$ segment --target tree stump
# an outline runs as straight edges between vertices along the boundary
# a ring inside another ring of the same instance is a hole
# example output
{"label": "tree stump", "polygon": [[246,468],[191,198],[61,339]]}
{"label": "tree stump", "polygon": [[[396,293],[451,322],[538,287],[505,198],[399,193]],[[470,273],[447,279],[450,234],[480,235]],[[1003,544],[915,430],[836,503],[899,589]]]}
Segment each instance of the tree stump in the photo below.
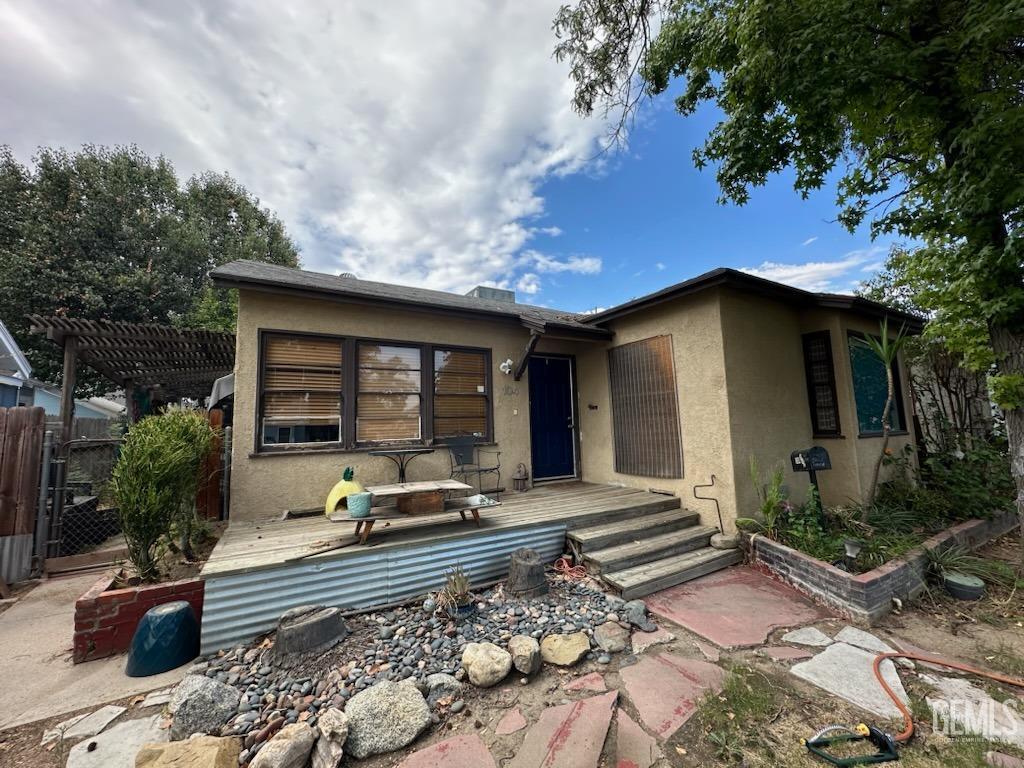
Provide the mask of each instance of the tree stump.
{"label": "tree stump", "polygon": [[505,587],[506,594],[516,597],[536,597],[548,593],[548,585],[544,572],[544,566],[538,553],[533,549],[522,548],[512,553],[510,557],[510,566],[508,578]]}

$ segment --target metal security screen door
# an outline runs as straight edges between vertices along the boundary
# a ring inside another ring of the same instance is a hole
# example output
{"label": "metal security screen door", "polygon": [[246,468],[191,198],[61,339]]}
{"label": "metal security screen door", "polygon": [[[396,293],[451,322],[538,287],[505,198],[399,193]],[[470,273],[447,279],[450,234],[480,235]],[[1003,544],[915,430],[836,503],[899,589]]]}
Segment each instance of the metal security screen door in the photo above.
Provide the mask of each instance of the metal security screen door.
{"label": "metal security screen door", "polygon": [[573,367],[571,358],[534,356],[529,360],[529,390],[532,461],[534,480],[546,480],[576,477],[576,429],[573,392]]}

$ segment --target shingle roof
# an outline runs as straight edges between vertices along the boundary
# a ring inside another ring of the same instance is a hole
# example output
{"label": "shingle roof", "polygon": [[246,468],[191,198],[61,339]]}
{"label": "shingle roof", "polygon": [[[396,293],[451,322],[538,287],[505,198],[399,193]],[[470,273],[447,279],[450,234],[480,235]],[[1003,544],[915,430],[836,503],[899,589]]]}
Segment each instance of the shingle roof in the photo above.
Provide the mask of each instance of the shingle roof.
{"label": "shingle roof", "polygon": [[216,284],[228,287],[244,287],[292,290],[310,294],[320,294],[369,301],[446,310],[458,313],[507,317],[518,320],[529,327],[559,329],[591,336],[607,337],[609,332],[584,321],[584,316],[568,312],[514,302],[506,302],[415,287],[363,280],[352,277],[338,276],[258,262],[240,260],[218,267],[210,273]]}

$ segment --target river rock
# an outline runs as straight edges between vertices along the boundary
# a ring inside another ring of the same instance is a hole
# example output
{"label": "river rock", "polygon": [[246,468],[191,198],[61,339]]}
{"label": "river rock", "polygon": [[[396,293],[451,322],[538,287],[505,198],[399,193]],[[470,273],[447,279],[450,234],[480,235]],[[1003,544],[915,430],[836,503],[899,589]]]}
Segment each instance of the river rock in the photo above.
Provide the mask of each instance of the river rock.
{"label": "river rock", "polygon": [[618,612],[622,620],[646,632],[652,632],[658,627],[648,618],[646,604],[640,599],[627,602],[620,607]]}
{"label": "river rock", "polygon": [[540,645],[535,638],[525,635],[515,635],[508,641],[508,649],[511,654],[514,667],[521,673],[527,675],[532,675],[540,669],[541,665]]}
{"label": "river rock", "polygon": [[195,733],[211,734],[218,733],[220,728],[237,710],[240,699],[239,691],[235,688],[212,678],[198,675],[188,675],[175,691],[168,706],[173,718],[171,729],[171,736],[173,740],[185,739]]}
{"label": "river rock", "polygon": [[330,708],[322,712],[319,717],[317,723],[320,735],[316,742],[312,760],[312,768],[338,768],[343,758],[343,753],[349,730],[349,721],[345,713],[338,709]]}
{"label": "river rock", "polygon": [[439,699],[446,698],[454,698],[458,696],[463,687],[462,683],[451,675],[444,673],[437,673],[429,675],[425,680],[424,685],[426,692],[426,699],[428,704],[432,709],[437,703]]}
{"label": "river rock", "polygon": [[512,655],[492,643],[484,643],[468,643],[464,650],[462,657],[462,665],[466,670],[471,683],[479,687],[491,687],[503,680],[510,670],[512,665]]}
{"label": "river rock", "polygon": [[349,731],[344,751],[354,758],[361,759],[374,755],[392,752],[409,745],[431,722],[430,709],[411,678],[398,683],[390,681],[382,681],[352,697],[345,709],[349,722]]}
{"label": "river rock", "polygon": [[204,735],[191,739],[166,743],[153,743],[144,745],[135,757],[134,768],[236,768],[241,745],[240,739],[233,737],[216,737]]}
{"label": "river rock", "polygon": [[541,655],[544,662],[558,666],[571,666],[579,662],[590,650],[590,642],[588,636],[583,631],[569,634],[556,634],[545,637],[540,644]]}
{"label": "river rock", "polygon": [[262,747],[250,764],[250,768],[304,768],[316,741],[316,735],[312,728],[304,723],[294,723],[285,726]]}
{"label": "river rock", "polygon": [[626,629],[616,622],[609,621],[598,626],[594,631],[594,639],[598,647],[609,653],[618,653],[624,650],[630,642],[630,632]]}

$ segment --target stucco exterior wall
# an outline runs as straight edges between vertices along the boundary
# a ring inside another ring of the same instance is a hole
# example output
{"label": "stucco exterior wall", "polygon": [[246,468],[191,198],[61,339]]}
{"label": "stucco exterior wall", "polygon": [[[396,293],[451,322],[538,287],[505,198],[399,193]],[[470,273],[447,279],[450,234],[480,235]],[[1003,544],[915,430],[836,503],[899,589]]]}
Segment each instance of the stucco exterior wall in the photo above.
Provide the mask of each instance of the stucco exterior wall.
{"label": "stucco exterior wall", "polygon": [[[821,495],[826,506],[864,500],[869,492],[873,468],[881,447],[882,438],[859,436],[848,345],[848,331],[878,334],[878,321],[845,312],[803,309],[726,288],[722,293],[722,324],[728,380],[729,407],[735,475],[738,479],[736,505],[741,516],[748,516],[758,507],[749,469],[751,457],[756,457],[763,471],[782,463],[791,499],[804,501],[809,485],[806,473],[792,473],[789,457],[793,450],[819,444],[829,451],[833,469],[818,474]],[[824,330],[830,331],[841,432],[841,437],[813,435],[810,415],[801,334]],[[911,421],[911,408],[905,370],[899,365],[906,420]],[[912,443],[912,433],[891,436],[890,446],[895,453]]]}
{"label": "stucco exterior wall", "polygon": [[[621,484],[632,487],[670,491],[679,496],[684,506],[701,513],[704,524],[718,525],[714,503],[693,498],[693,485],[710,483],[712,473],[716,476],[715,490],[701,490],[701,495],[715,495],[720,501],[722,513],[727,522],[735,517],[735,491],[719,303],[719,291],[715,289],[643,310],[608,324],[615,334],[612,344],[587,347],[577,358],[583,451],[583,478],[590,481]],[[683,456],[683,478],[665,479],[623,474],[615,471],[607,357],[607,348],[659,335],[670,335],[672,339]]]}
{"label": "stucco exterior wall", "polygon": [[[370,338],[491,348],[495,450],[500,450],[504,485],[519,461],[530,467],[528,393],[527,379],[517,382],[497,369],[505,358],[521,359],[529,334],[518,324],[489,323],[434,315],[243,290],[240,294],[237,334],[231,488],[231,519],[247,520],[278,516],[285,510],[319,507],[346,466],[354,466],[357,479],[365,485],[394,482],[398,471],[388,458],[368,456],[366,451],[306,451],[296,454],[256,453],[256,420],[259,330],[288,330]],[[439,448],[435,453],[418,457],[409,464],[409,480],[447,478],[450,470],[448,451]]]}

